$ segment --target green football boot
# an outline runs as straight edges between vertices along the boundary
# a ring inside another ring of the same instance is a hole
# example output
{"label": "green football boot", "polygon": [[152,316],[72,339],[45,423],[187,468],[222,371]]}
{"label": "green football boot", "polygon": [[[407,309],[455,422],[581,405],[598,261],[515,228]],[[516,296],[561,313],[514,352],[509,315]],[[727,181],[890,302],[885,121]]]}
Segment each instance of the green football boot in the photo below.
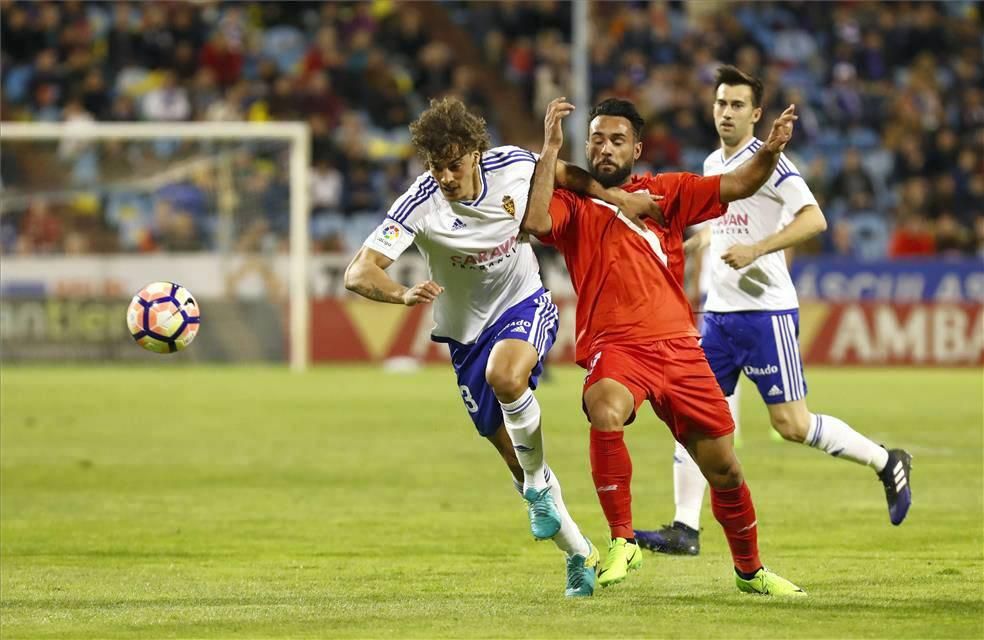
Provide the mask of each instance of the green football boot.
{"label": "green football boot", "polygon": [[806,592],[798,586],[765,568],[760,568],[751,579],[747,580],[736,574],[736,583],[739,590],[743,592],[783,597],[807,597]]}
{"label": "green football boot", "polygon": [[616,538],[611,540],[608,552],[604,561],[601,565],[598,575],[598,582],[604,587],[620,582],[626,578],[628,571],[638,569],[642,564],[642,553],[637,544],[627,542],[625,538]]}
{"label": "green football boot", "polygon": [[572,555],[567,558],[567,579],[565,593],[565,597],[588,597],[593,595],[595,583],[595,573],[600,557],[598,550],[586,537],[585,540],[590,548],[587,557],[577,554]]}
{"label": "green football boot", "polygon": [[526,490],[523,497],[527,501],[532,535],[538,540],[552,539],[558,532],[561,526],[561,519],[548,487],[538,491],[532,488]]}

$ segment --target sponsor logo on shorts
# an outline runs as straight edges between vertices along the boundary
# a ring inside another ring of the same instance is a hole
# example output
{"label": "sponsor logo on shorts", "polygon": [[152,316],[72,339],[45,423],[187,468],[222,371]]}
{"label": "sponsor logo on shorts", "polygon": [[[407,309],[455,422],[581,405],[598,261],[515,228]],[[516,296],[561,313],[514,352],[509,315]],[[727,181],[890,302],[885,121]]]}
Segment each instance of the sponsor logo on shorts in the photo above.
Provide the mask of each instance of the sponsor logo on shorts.
{"label": "sponsor logo on shorts", "polygon": [[757,367],[749,365],[743,368],[744,373],[748,376],[758,375],[759,376],[772,375],[779,372],[779,368],[775,365],[767,365],[764,367]]}
{"label": "sponsor logo on shorts", "polygon": [[498,335],[505,333],[515,333],[528,334],[530,329],[532,328],[532,322],[525,320],[514,320],[505,325]]}
{"label": "sponsor logo on shorts", "polygon": [[777,385],[773,385],[767,393],[767,395],[771,397],[778,396],[783,394],[783,392]]}

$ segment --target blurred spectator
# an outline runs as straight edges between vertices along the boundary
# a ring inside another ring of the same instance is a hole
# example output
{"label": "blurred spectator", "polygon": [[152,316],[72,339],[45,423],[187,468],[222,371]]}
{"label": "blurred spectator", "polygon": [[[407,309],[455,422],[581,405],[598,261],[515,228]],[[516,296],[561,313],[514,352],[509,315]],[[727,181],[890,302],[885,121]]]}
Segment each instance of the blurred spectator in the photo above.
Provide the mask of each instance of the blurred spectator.
{"label": "blurred spectator", "polygon": [[893,258],[907,258],[933,255],[936,250],[934,237],[929,228],[926,219],[917,213],[907,210],[898,216],[896,227],[891,237],[889,247],[889,256]]}
{"label": "blurred spectator", "polygon": [[93,115],[95,119],[104,120],[109,119],[111,103],[111,97],[108,90],[103,73],[97,68],[92,68],[87,73],[81,86],[81,100],[86,111]]}
{"label": "blurred spectator", "polygon": [[383,205],[373,184],[368,164],[364,162],[357,162],[350,165],[345,180],[343,207],[344,211],[349,214],[366,211],[378,212],[382,209]]}
{"label": "blurred spectator", "polygon": [[26,63],[33,59],[39,51],[39,47],[43,46],[41,40],[31,31],[29,23],[29,16],[25,8],[19,5],[14,5],[4,17],[0,34],[4,54],[10,57],[10,61],[15,64]]}
{"label": "blurred spectator", "polygon": [[60,250],[63,237],[63,226],[62,219],[53,212],[47,201],[39,198],[32,201],[28,206],[21,221],[16,248],[17,253],[52,253]]}
{"label": "blurred spectator", "polygon": [[248,88],[245,83],[241,82],[229,88],[221,99],[209,104],[204,113],[204,119],[211,121],[241,121],[246,119],[244,107],[248,96]]}
{"label": "blurred spectator", "polygon": [[849,210],[872,210],[875,204],[875,188],[873,179],[862,164],[860,152],[852,146],[846,150],[842,162],[841,168],[830,184],[830,191],[847,203]]}
{"label": "blurred spectator", "polygon": [[167,10],[161,3],[151,2],[145,4],[141,3],[142,22],[137,33],[135,51],[137,59],[143,67],[153,70],[165,68],[171,62],[176,42],[173,34],[169,27],[169,18]]}
{"label": "blurred spectator", "polygon": [[302,65],[305,76],[326,71],[337,76],[344,64],[344,59],[339,48],[336,31],[332,26],[326,25],[318,30],[315,42],[309,49],[303,60]]}
{"label": "blurred spectator", "polygon": [[315,213],[329,213],[341,211],[343,189],[343,176],[332,164],[328,158],[322,157],[317,160],[310,176],[311,203]]}
{"label": "blurred spectator", "polygon": [[192,114],[190,101],[186,90],[178,84],[173,71],[166,71],[161,74],[160,86],[148,92],[142,102],[142,115],[147,120],[170,121],[178,121],[187,120]]}
{"label": "blurred spectator", "polygon": [[230,44],[221,30],[216,30],[208,42],[201,51],[199,59],[201,65],[211,70],[219,84],[224,87],[228,87],[238,81],[243,67],[244,59],[241,52]]}
{"label": "blurred spectator", "polygon": [[388,52],[400,55],[404,61],[411,62],[417,57],[420,51],[429,41],[424,31],[420,14],[415,8],[409,8],[395,14],[384,23],[379,39],[380,43]]}

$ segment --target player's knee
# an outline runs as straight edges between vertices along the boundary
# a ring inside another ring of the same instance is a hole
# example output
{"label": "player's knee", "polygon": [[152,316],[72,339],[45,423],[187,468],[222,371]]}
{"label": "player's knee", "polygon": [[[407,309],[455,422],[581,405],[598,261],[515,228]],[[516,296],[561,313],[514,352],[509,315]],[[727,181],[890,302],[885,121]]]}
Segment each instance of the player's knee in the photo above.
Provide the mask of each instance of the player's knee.
{"label": "player's knee", "polygon": [[702,470],[710,486],[716,489],[732,489],[741,486],[743,479],[743,474],[740,464],[736,458],[732,457],[731,459],[722,461],[707,468]]}
{"label": "player's knee", "polygon": [[588,407],[588,412],[591,423],[591,427],[600,431],[614,431],[623,430],[628,416],[624,415],[625,412],[613,404],[605,402],[597,402]]}
{"label": "player's knee", "polygon": [[778,414],[772,416],[772,426],[785,440],[800,443],[804,442],[806,437],[809,426],[809,421],[792,414]]}
{"label": "player's knee", "polygon": [[524,374],[504,368],[495,367],[491,367],[486,370],[486,379],[498,399],[503,402],[513,402],[522,396],[529,386],[529,373]]}

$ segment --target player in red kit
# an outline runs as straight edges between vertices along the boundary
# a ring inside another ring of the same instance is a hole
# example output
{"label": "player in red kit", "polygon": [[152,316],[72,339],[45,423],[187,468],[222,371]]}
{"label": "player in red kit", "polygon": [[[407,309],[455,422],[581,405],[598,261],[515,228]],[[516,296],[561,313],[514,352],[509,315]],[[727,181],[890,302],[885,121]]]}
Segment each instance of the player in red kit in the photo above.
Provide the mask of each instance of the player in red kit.
{"label": "player in red kit", "polygon": [[605,586],[624,580],[628,571],[641,565],[641,553],[634,540],[631,516],[631,460],[623,438],[624,427],[632,422],[642,402],[648,400],[658,416],[668,425],[675,439],[686,447],[711,485],[713,513],[725,531],[734,562],[738,587],[741,591],[773,595],[806,595],[802,589],[764,568],[758,554],[755,510],[733,444],[734,425],[725,399],[699,345],[698,335],[683,287],[683,232],[688,226],[723,215],[729,202],[753,195],[769,177],[791,135],[795,114],[792,105],[777,119],[761,150],[734,172],[708,178],[686,173],[631,176],[632,168],[642,149],[640,135],[644,122],[630,101],[607,99],[592,110],[586,150],[591,175],[606,187],[618,186],[627,191],[645,191],[662,198],[663,220],[633,219],[605,203],[563,190],[553,191],[555,162],[562,142],[561,122],[574,108],[561,97],[547,108],[545,145],[535,173],[523,228],[563,252],[578,299],[576,310],[576,361],[588,371],[583,390],[583,407],[591,423],[590,462],[597,493],[611,530],[609,551],[599,570],[599,583]]}

